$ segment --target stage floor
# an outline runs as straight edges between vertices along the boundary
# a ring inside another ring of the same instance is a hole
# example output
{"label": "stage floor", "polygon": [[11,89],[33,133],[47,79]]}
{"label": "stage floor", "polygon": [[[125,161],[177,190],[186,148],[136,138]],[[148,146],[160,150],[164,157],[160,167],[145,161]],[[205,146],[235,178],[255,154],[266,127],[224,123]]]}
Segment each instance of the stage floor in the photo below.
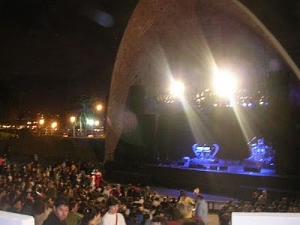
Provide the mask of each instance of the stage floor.
{"label": "stage floor", "polygon": [[252,171],[245,171],[243,167],[244,166],[228,165],[226,170],[214,169],[211,168],[211,165],[207,164],[206,164],[203,166],[207,168],[192,168],[180,166],[175,166],[174,167],[182,169],[194,170],[205,171],[220,173],[225,173],[240,174],[244,175],[263,176],[279,176],[274,169],[272,169],[262,168],[260,172]]}
{"label": "stage floor", "polygon": [[[194,170],[214,172],[221,173],[241,174],[243,175],[266,176],[280,176],[276,171],[275,169],[270,167],[268,168],[261,166],[254,165],[251,169],[251,166],[250,168],[244,165],[242,160],[236,160],[220,159],[216,161],[204,160],[195,158],[191,158],[193,159],[190,159],[189,163],[183,163],[181,160],[173,163],[172,167],[176,168]],[[259,170],[258,172],[258,168],[259,166]],[[168,165],[163,165],[166,166]]]}
{"label": "stage floor", "polygon": [[183,189],[193,191],[197,186],[206,194],[225,196],[231,196],[236,199],[246,199],[251,198],[253,190],[268,190],[271,195],[277,198],[285,196],[292,197],[300,197],[300,177],[296,175],[278,174],[274,168],[263,168],[259,171],[247,171],[241,161],[235,160],[218,160],[218,162],[211,163],[203,162],[194,163],[192,167],[176,162],[160,162],[156,164],[151,164],[118,162],[114,162],[114,170],[110,176],[115,180],[124,183],[138,183],[150,186],[159,186],[174,189]]}

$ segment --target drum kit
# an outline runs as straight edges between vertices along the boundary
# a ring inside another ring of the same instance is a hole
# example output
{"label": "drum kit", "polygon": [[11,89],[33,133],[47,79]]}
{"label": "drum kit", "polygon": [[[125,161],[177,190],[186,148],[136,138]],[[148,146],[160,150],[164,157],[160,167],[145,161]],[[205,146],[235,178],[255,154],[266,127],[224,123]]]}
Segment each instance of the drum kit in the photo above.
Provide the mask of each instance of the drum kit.
{"label": "drum kit", "polygon": [[259,161],[268,163],[274,160],[275,152],[272,147],[273,146],[266,145],[265,142],[264,138],[259,138],[256,143],[253,143],[253,140],[256,140],[256,137],[251,140],[251,143],[248,143],[249,146],[250,156],[248,159],[255,161]]}

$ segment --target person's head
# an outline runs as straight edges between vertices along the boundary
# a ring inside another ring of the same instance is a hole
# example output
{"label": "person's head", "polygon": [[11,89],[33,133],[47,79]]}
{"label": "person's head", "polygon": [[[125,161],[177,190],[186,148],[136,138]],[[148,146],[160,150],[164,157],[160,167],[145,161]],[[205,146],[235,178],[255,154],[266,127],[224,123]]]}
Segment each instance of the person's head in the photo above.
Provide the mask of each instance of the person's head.
{"label": "person's head", "polygon": [[54,214],[58,217],[60,221],[62,221],[66,220],[69,213],[69,202],[67,198],[63,197],[60,197],[56,199],[54,204],[53,209]]}
{"label": "person's head", "polygon": [[35,215],[39,215],[45,212],[46,206],[44,202],[42,200],[38,199],[39,200],[35,200],[32,206],[32,213],[35,217]]}
{"label": "person's head", "polygon": [[101,210],[98,206],[94,205],[91,205],[87,207],[84,212],[84,217],[82,218],[81,225],[96,224],[98,224],[100,222],[101,218]]}
{"label": "person's head", "polygon": [[199,201],[204,199],[203,195],[199,194],[198,194],[196,198],[196,201]]}
{"label": "person's head", "polygon": [[186,191],[182,190],[180,192],[180,197],[181,199],[185,199],[187,196],[187,195]]}
{"label": "person's head", "polygon": [[160,216],[156,216],[152,218],[151,221],[151,225],[166,225],[167,223],[167,219],[166,221],[165,217]]}
{"label": "person's head", "polygon": [[106,201],[106,205],[108,209],[108,212],[111,213],[117,213],[119,208],[119,205],[120,203],[118,199],[114,197],[109,197]]}
{"label": "person's head", "polygon": [[11,205],[8,199],[5,198],[1,200],[0,203],[0,210],[7,211],[11,208]]}
{"label": "person's head", "polygon": [[79,203],[76,201],[71,201],[69,206],[69,210],[73,212],[77,212],[79,208]]}
{"label": "person's head", "polygon": [[48,198],[46,203],[46,207],[51,208],[53,208],[54,204],[54,199],[52,198]]}
{"label": "person's head", "polygon": [[13,206],[17,211],[21,211],[23,207],[24,201],[22,197],[17,197],[13,202]]}

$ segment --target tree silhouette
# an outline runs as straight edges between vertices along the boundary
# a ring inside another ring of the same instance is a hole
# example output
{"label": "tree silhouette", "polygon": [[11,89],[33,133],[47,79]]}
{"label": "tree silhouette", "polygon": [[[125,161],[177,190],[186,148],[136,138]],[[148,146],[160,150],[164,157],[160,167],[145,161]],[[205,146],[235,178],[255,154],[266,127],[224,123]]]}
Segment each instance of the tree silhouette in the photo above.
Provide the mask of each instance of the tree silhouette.
{"label": "tree silhouette", "polygon": [[[96,103],[99,100],[95,97],[89,97],[85,95],[82,95],[79,100],[77,104],[79,109],[78,112],[78,121],[80,129],[80,136],[87,136],[87,132],[88,128],[87,119],[89,118],[93,118],[95,115],[94,107]],[[83,131],[85,132],[82,132]]]}

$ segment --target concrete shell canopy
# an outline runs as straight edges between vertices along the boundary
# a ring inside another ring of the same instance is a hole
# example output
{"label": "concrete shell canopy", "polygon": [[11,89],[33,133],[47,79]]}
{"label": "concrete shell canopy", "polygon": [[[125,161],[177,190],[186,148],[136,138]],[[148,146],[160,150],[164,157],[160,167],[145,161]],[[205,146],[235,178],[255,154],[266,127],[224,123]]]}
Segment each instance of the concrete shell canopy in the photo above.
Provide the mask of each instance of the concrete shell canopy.
{"label": "concrete shell canopy", "polygon": [[[236,0],[190,0],[186,1],[180,0],[141,0],[132,14],[122,39],[118,52],[113,72],[109,96],[107,120],[107,131],[105,151],[105,161],[113,156],[122,132],[130,132],[139,126],[138,121],[127,105],[130,86],[137,84],[144,86],[148,96],[154,95],[159,89],[168,84],[174,77],[182,79],[191,89],[196,85],[204,85],[208,83],[211,75],[216,67],[234,68],[235,72],[239,74],[241,80],[245,81],[250,77],[258,77],[287,65],[299,78],[299,70],[275,38],[251,12]],[[157,113],[153,109],[146,109],[147,113]]]}

